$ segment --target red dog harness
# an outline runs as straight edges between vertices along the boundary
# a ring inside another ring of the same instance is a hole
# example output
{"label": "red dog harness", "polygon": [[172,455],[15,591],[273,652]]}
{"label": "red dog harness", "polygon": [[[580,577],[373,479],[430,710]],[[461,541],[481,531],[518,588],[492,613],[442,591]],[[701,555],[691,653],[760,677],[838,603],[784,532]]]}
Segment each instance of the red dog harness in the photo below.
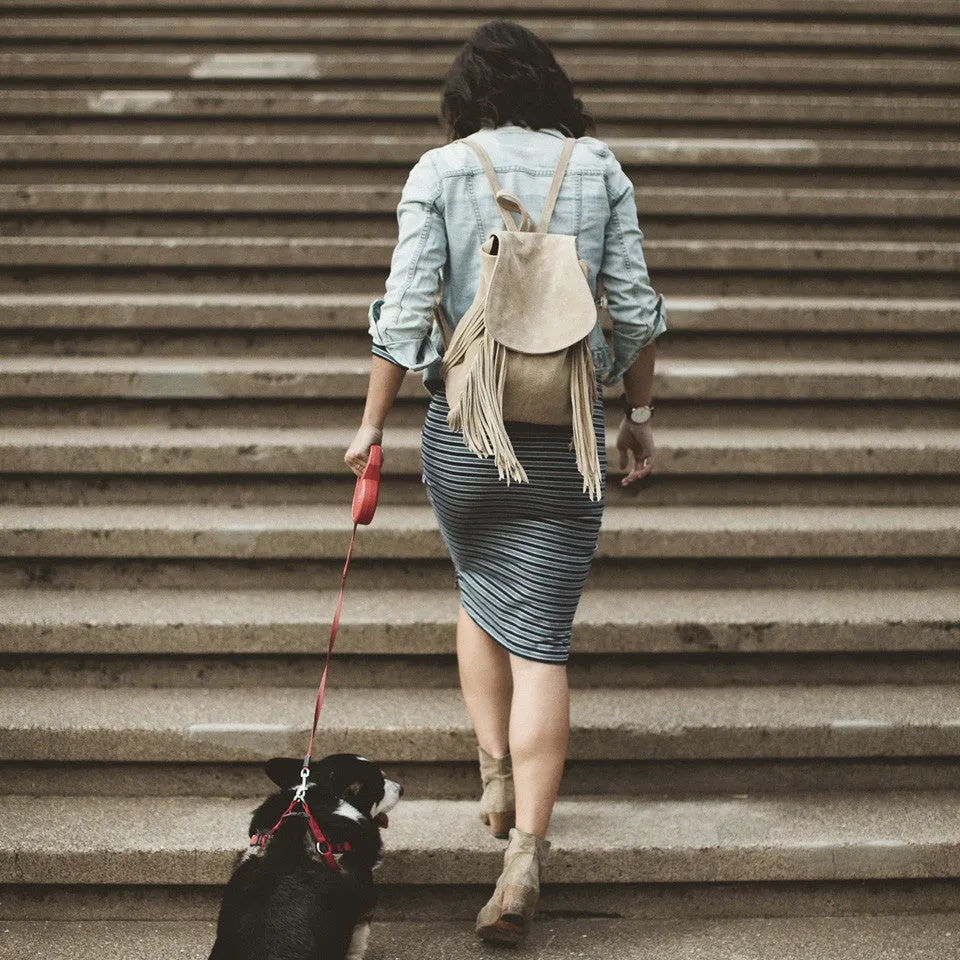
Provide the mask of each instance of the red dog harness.
{"label": "red dog harness", "polygon": [[[349,842],[331,844],[326,838],[308,807],[305,797],[310,769],[305,765],[301,771],[301,781],[291,802],[276,824],[267,832],[253,835],[250,840],[250,846],[264,847],[287,816],[305,815],[312,835],[315,841],[317,852],[321,854],[326,865],[333,871],[340,871],[340,866],[334,855],[351,851],[351,846]],[[302,813],[294,809],[298,805],[302,807]]]}
{"label": "red dog harness", "polygon": [[[310,763],[315,733],[323,702],[329,665],[341,615],[345,583],[354,545],[358,525],[368,525],[372,521],[377,504],[382,456],[380,445],[371,445],[367,465],[356,484],[352,506],[353,530],[341,578],[340,590],[332,623],[325,664],[320,680],[307,752],[301,772],[301,781],[289,806],[277,822],[268,832],[251,835],[250,846],[264,847],[286,817],[294,815],[306,816],[311,833],[315,841],[317,851],[331,870],[339,872],[340,866],[334,855],[351,851],[351,845],[347,842],[332,844],[327,840],[309,809],[305,799],[310,771]],[[294,809],[298,806],[302,807],[302,812]]]}

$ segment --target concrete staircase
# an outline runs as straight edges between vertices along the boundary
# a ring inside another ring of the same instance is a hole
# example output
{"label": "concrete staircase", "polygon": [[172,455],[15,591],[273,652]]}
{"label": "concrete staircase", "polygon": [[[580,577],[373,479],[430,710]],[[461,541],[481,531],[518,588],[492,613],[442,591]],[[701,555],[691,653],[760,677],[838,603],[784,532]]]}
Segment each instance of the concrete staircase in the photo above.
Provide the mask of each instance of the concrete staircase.
{"label": "concrete staircase", "polygon": [[[947,0],[603,0],[575,8],[559,0],[504,1],[501,9],[550,40],[635,183],[648,266],[670,312],[657,378],[659,469],[643,489],[623,491],[612,472],[607,516],[574,642],[571,751],[536,935],[537,956],[677,960],[956,960],[960,943],[960,3]],[[436,88],[457,45],[484,16],[445,0],[415,10],[379,0],[340,4],[323,0],[3,0],[0,45],[0,635],[0,957],[99,960],[207,957],[220,896],[252,808],[268,789],[262,759],[302,750],[348,533],[351,481],[341,457],[360,415],[369,359],[365,312],[386,278],[400,186],[418,154],[439,141]],[[474,744],[456,686],[453,577],[419,482],[418,432],[426,396],[411,375],[386,430],[387,476],[375,525],[360,534],[318,752],[351,748],[380,760],[408,786],[391,825],[370,959],[476,956],[470,924],[497,872],[501,847],[478,824]]]}

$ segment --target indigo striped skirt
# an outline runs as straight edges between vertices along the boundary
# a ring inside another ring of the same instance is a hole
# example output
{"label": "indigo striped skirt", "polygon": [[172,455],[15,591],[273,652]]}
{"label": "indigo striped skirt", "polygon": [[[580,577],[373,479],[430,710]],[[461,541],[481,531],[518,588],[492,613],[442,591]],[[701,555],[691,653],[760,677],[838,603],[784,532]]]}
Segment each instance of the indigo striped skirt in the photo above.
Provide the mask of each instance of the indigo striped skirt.
{"label": "indigo striped skirt", "polygon": [[[494,460],[478,458],[447,425],[448,403],[442,389],[432,396],[422,431],[422,480],[455,569],[462,605],[473,621],[509,652],[525,659],[549,663],[565,663],[569,656],[572,623],[597,545],[605,500],[593,501],[583,492],[574,452],[570,450],[571,428],[508,422],[507,429],[530,483],[507,483],[499,478]],[[607,474],[602,397],[597,398],[593,414],[602,474]]]}

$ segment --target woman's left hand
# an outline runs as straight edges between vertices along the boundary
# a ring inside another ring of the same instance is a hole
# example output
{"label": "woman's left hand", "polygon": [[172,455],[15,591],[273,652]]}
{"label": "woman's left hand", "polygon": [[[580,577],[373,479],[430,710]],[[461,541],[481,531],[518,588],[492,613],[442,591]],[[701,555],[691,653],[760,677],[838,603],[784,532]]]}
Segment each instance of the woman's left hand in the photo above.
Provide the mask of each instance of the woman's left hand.
{"label": "woman's left hand", "polygon": [[621,485],[625,487],[636,481],[646,478],[652,472],[655,452],[652,429],[649,421],[641,425],[635,424],[624,418],[621,424],[616,445],[620,455],[620,469],[626,469],[628,464],[628,452],[632,454],[634,462],[627,476],[621,480]]}
{"label": "woman's left hand", "polygon": [[367,463],[371,446],[381,444],[382,438],[382,430],[367,424],[361,424],[353,440],[345,453],[344,460],[358,478],[361,475]]}

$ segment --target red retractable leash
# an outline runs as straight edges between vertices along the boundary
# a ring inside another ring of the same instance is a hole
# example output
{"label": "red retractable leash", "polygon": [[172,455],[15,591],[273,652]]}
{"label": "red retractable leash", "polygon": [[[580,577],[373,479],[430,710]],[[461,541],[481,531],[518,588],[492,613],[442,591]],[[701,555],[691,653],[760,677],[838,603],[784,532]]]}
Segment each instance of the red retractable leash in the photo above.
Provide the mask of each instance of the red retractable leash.
{"label": "red retractable leash", "polygon": [[350,851],[350,843],[331,844],[323,834],[308,807],[305,800],[310,772],[310,765],[315,734],[323,702],[331,656],[339,626],[346,578],[351,559],[358,526],[371,524],[377,504],[383,451],[379,445],[371,445],[367,463],[356,484],[352,504],[353,529],[341,578],[340,589],[331,628],[324,667],[318,689],[308,747],[300,774],[301,780],[288,807],[274,826],[268,832],[251,836],[250,846],[264,846],[285,818],[293,813],[297,805],[301,806],[316,844],[316,848],[329,868],[336,871],[340,868],[334,854]]}
{"label": "red retractable leash", "polygon": [[356,484],[352,506],[353,529],[342,574],[339,594],[332,623],[325,664],[318,690],[314,715],[306,757],[305,767],[309,766],[314,740],[315,732],[322,706],[330,660],[339,624],[343,600],[345,582],[353,550],[358,525],[369,525],[373,518],[377,504],[382,460],[382,448],[378,445],[371,445],[368,461]]}

